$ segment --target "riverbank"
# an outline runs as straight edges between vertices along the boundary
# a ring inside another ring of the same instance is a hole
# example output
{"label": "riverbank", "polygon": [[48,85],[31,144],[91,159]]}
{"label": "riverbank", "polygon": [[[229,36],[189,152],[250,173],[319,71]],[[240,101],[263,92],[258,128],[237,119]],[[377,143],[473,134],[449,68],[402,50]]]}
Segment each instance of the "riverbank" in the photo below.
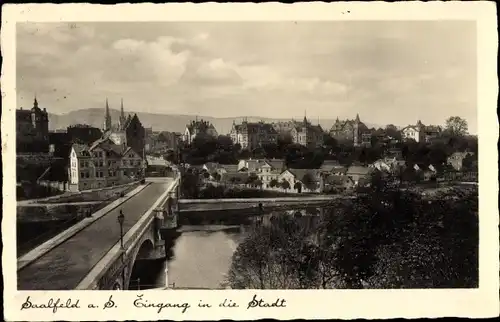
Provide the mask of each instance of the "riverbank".
{"label": "riverbank", "polygon": [[201,199],[191,200],[187,199],[182,201],[179,205],[179,211],[184,214],[193,213],[203,213],[212,211],[223,212],[234,212],[241,215],[253,214],[257,214],[263,211],[271,211],[281,209],[285,210],[300,207],[316,207],[327,206],[335,204],[344,199],[355,199],[357,196],[335,195],[327,196],[303,197],[262,198],[236,199]]}

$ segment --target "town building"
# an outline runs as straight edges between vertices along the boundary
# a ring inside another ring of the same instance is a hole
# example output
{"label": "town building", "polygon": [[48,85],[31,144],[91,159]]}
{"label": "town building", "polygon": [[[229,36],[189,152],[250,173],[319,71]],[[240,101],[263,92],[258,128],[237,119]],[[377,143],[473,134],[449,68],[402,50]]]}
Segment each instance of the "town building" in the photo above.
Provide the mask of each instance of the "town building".
{"label": "town building", "polygon": [[145,129],[138,118],[137,114],[125,116],[123,105],[123,99],[121,102],[121,110],[119,119],[117,124],[112,124],[111,116],[110,114],[108,100],[106,100],[105,114],[103,132],[103,138],[109,138],[115,144],[121,146],[123,150],[128,147],[132,148],[135,152],[144,157],[145,149]]}
{"label": "town building", "polygon": [[277,180],[280,174],[285,170],[286,166],[284,159],[249,159],[247,160],[240,160],[238,167],[238,171],[242,172],[246,172],[255,174],[262,183],[262,188],[267,188],[271,187],[271,181]]}
{"label": "town building", "polygon": [[323,192],[328,193],[339,193],[347,191],[354,188],[355,184],[353,180],[349,177],[344,175],[337,175],[333,174],[331,175],[325,176],[324,181],[324,185]]}
{"label": "town building", "polygon": [[233,120],[233,124],[229,135],[234,145],[235,144],[239,144],[243,150],[244,149],[252,150],[260,146],[271,143],[277,143],[278,134],[271,124],[267,124],[263,122],[249,122],[245,119],[241,124],[236,124]]}
{"label": "town building", "polygon": [[439,137],[442,131],[442,129],[438,126],[427,126],[423,124],[419,119],[416,125],[411,125],[404,127],[401,131],[403,139],[408,140],[413,140],[417,142],[424,142],[428,143],[435,139]]}
{"label": "town building", "polygon": [[203,134],[214,138],[218,137],[218,133],[214,126],[210,122],[202,120],[198,121],[199,120],[193,121],[187,125],[185,130],[183,139],[186,144],[191,144],[198,135]]}
{"label": "town building", "polygon": [[168,150],[177,151],[182,136],[180,133],[174,132],[163,131],[161,132],[154,132],[150,135],[146,137],[145,149],[147,153],[164,153]]}
{"label": "town building", "polygon": [[320,125],[312,125],[307,119],[305,115],[302,122],[296,124],[296,126],[292,129],[290,133],[292,137],[293,142],[307,147],[312,148],[321,147],[323,144],[323,140],[324,132]]}
{"label": "town building", "polygon": [[141,179],[144,175],[144,161],[141,155],[132,148],[123,146],[115,143],[109,138],[102,138],[89,145],[76,143],[72,145],[70,153],[69,171],[69,187],[71,191],[78,191],[102,188],[127,183]]}
{"label": "town building", "polygon": [[351,165],[347,170],[346,175],[352,179],[356,186],[361,186],[365,185],[369,183],[371,178],[370,177],[374,170],[374,168],[362,166],[355,165]]}
{"label": "town building", "polygon": [[329,132],[332,137],[339,141],[343,141],[352,142],[354,146],[371,145],[371,133],[368,128],[360,119],[359,114],[357,114],[355,120],[349,120],[341,121],[337,118],[335,122]]}
{"label": "town building", "polygon": [[66,160],[66,164],[69,157],[71,147],[73,143],[85,144],[89,145],[102,137],[102,132],[99,128],[90,126],[85,124],[76,124],[69,126],[64,130],[57,130],[49,132],[49,153],[56,157],[60,157]]}
{"label": "town building", "polygon": [[340,165],[338,161],[334,160],[324,160],[323,164],[320,166],[319,171],[324,174],[327,175],[337,175],[341,176],[346,174],[347,170],[348,169],[344,166]]}
{"label": "town building", "polygon": [[322,177],[321,172],[316,169],[297,169],[289,168],[282,172],[278,177],[278,182],[281,186],[283,181],[288,182],[290,190],[295,191],[299,193],[304,192],[318,192],[322,191]]}
{"label": "town building", "polygon": [[379,171],[393,174],[395,173],[399,173],[406,165],[406,161],[404,160],[393,157],[393,158],[386,157],[381,159],[377,160],[368,166],[371,168],[377,169]]}
{"label": "town building", "polygon": [[249,158],[251,159],[243,159],[239,161],[238,166],[238,171],[252,172],[256,173],[261,171],[264,166],[268,165],[273,168],[279,170],[280,172],[284,170],[286,166],[285,165],[285,159],[255,159]]}
{"label": "town building", "polygon": [[16,110],[16,149],[17,153],[37,153],[41,152],[45,153],[49,153],[49,122],[48,115],[46,108],[40,109],[37,99],[35,96],[33,106],[31,109],[26,110],[21,107],[20,109]]}
{"label": "town building", "polygon": [[95,127],[85,124],[74,124],[67,127],[66,133],[68,134],[69,140],[73,143],[90,144],[95,141],[102,137],[102,132],[99,128]]}
{"label": "town building", "polygon": [[296,127],[297,123],[295,120],[290,120],[292,121],[273,122],[272,125],[276,132],[281,133],[289,133],[293,130],[292,129]]}
{"label": "town building", "polygon": [[276,122],[271,124],[275,131],[279,134],[287,134],[291,136],[292,142],[298,144],[311,148],[319,147],[323,145],[324,133],[322,128],[319,124],[313,125],[305,115],[303,121],[294,121],[296,120],[281,122]]}
{"label": "town building", "polygon": [[451,155],[447,158],[447,165],[449,165],[453,167],[456,171],[460,171],[466,166],[466,162],[463,162],[468,158],[472,159],[471,160],[471,164],[475,161],[477,164],[477,156],[474,160],[475,154],[472,152],[467,151],[463,152],[456,152]]}

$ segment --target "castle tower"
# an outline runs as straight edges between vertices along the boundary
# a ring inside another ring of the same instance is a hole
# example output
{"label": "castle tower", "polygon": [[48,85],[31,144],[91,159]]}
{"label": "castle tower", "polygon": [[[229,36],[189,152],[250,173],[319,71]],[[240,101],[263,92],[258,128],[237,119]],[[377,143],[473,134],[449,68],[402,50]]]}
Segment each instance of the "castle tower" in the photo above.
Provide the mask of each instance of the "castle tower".
{"label": "castle tower", "polygon": [[39,107],[36,95],[35,95],[32,109],[31,110],[31,118],[32,128],[35,134],[35,140],[33,143],[37,146],[36,149],[41,149],[39,150],[44,152],[48,151],[49,142],[48,141],[48,136],[49,132],[48,125],[48,113],[44,107],[43,112]]}
{"label": "castle tower", "polygon": [[112,127],[111,118],[108,101],[108,99],[106,99],[105,116],[104,120],[103,129],[105,131],[111,130]]}
{"label": "castle tower", "polygon": [[354,129],[354,135],[353,140],[354,146],[358,146],[360,143],[361,136],[359,126],[360,128],[360,118],[358,113],[355,118],[353,127]]}

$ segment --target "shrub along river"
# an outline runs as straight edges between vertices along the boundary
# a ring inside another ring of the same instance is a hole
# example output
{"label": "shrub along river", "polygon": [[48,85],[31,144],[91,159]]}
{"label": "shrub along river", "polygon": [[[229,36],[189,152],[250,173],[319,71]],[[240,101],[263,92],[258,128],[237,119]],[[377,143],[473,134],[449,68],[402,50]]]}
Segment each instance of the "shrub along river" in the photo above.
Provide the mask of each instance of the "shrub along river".
{"label": "shrub along river", "polygon": [[[171,288],[180,289],[215,289],[226,288],[225,282],[226,274],[230,268],[233,255],[239,244],[243,241],[250,231],[258,226],[269,225],[273,216],[297,216],[301,226],[313,228],[315,223],[319,221],[319,214],[324,210],[315,208],[268,212],[258,216],[240,216],[235,214],[229,220],[227,211],[221,214],[213,213],[206,217],[217,217],[226,219],[211,220],[210,223],[186,222],[179,228],[180,235],[175,239],[169,252],[167,261],[160,261],[153,265],[149,265],[141,274],[140,284],[141,289],[166,287],[167,282]],[[131,283],[130,289],[137,289],[136,283]]]}

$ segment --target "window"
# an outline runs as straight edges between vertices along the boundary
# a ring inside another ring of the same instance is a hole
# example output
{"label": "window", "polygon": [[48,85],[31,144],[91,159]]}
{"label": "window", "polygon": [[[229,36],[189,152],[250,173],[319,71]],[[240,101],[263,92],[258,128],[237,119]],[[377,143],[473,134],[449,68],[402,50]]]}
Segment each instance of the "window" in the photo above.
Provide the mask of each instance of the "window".
{"label": "window", "polygon": [[80,173],[81,178],[85,178],[85,173],[83,172]]}

